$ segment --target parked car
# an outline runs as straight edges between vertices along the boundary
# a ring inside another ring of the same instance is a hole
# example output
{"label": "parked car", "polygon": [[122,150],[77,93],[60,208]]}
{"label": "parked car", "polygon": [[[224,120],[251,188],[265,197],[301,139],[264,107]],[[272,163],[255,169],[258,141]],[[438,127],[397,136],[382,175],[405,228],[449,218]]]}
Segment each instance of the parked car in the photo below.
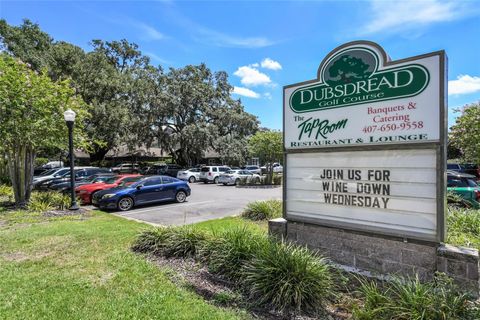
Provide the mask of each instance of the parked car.
{"label": "parked car", "polygon": [[150,176],[142,179],[128,186],[122,186],[115,188],[98,192],[93,195],[92,200],[93,205],[102,209],[117,209],[121,211],[126,211],[138,205],[169,201],[184,202],[191,193],[191,190],[187,182],[168,176]]}
{"label": "parked car", "polygon": [[124,175],[111,176],[106,178],[99,178],[95,179],[90,183],[78,186],[75,190],[77,197],[79,197],[83,205],[84,204],[90,204],[93,196],[97,192],[113,188],[120,186],[127,186],[144,178],[143,176],[136,174],[126,174]]}
{"label": "parked car", "polygon": [[[89,167],[75,167],[74,169],[75,177],[76,181],[81,181],[88,177],[92,176],[96,174],[105,173],[111,173],[110,169],[105,168]],[[59,183],[70,182],[70,168],[63,168],[66,169],[61,176],[53,177],[49,179],[42,181],[36,185],[36,189],[44,190],[48,189],[52,186]]]}
{"label": "parked car", "polygon": [[223,166],[206,166],[201,168],[200,175],[200,181],[204,182],[205,183],[213,182],[214,184],[218,184],[220,174],[224,173],[232,169],[229,168],[231,167]]}
{"label": "parked car", "polygon": [[[75,188],[83,185],[101,181],[109,179],[117,175],[113,173],[99,173],[91,176],[83,177],[76,177],[75,182]],[[71,192],[71,183],[68,175],[62,182],[52,182],[48,188],[51,190],[56,191],[67,193]]]}
{"label": "parked car", "polygon": [[447,171],[447,190],[455,193],[462,197],[466,201],[471,204],[473,208],[480,209],[480,189],[479,185],[475,181],[476,177],[472,175],[467,174],[453,171]]}
{"label": "parked car", "polygon": [[43,173],[42,174],[38,176],[34,176],[32,182],[33,188],[38,188],[41,183],[48,181],[52,179],[62,177],[67,174],[69,173],[70,169],[68,168],[60,168],[58,169],[52,169]]}
{"label": "parked car", "polygon": [[[283,173],[283,167],[280,163],[276,162],[277,163],[273,163],[273,172],[276,173]],[[268,164],[266,165],[261,167],[262,174],[263,173],[267,173],[269,168],[270,164]]]}
{"label": "parked car", "polygon": [[470,174],[475,176],[477,180],[480,179],[480,166],[475,164],[469,163],[462,164],[456,163],[447,163],[447,170],[451,170],[456,171],[462,173]]}
{"label": "parked car", "polygon": [[136,163],[120,163],[122,164],[118,164],[111,168],[112,172],[114,172],[120,174],[124,174],[131,173],[129,174],[135,173],[139,173],[140,171],[140,166]]}
{"label": "parked car", "polygon": [[191,183],[195,183],[193,182],[199,181],[200,177],[200,169],[198,168],[190,168],[190,169],[178,171],[177,176],[178,179],[190,182]]}
{"label": "parked car", "polygon": [[230,170],[220,175],[219,178],[218,182],[223,184],[224,185],[239,185],[241,180],[244,179],[248,182],[253,180],[254,184],[260,182],[260,175],[257,174],[247,170]]}
{"label": "parked car", "polygon": [[259,166],[255,165],[248,165],[243,168],[243,169],[252,172],[250,173],[254,173],[260,175],[262,174],[262,170]]}
{"label": "parked car", "polygon": [[164,164],[160,165],[154,165],[149,168],[146,172],[145,174],[150,175],[167,175],[176,178],[178,173],[178,172],[182,170],[182,167],[178,165],[174,164]]}

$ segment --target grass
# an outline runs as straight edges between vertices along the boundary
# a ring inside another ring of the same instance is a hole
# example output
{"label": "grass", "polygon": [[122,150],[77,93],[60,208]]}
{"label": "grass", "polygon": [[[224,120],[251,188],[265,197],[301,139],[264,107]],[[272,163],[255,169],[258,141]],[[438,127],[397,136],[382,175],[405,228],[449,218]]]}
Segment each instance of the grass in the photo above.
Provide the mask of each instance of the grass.
{"label": "grass", "polygon": [[193,292],[179,288],[169,281],[165,273],[157,267],[129,250],[131,244],[138,233],[145,229],[144,225],[95,211],[88,219],[73,217],[55,219],[45,218],[35,213],[0,211],[0,314],[2,319],[214,319],[236,319],[244,316],[236,312],[216,307],[207,303]]}
{"label": "grass", "polygon": [[267,221],[252,221],[243,219],[240,217],[227,217],[219,219],[206,221],[195,224],[196,228],[211,232],[218,232],[234,228],[241,227],[245,227],[251,232],[260,234],[264,234],[268,232],[268,225]]}
{"label": "grass", "polygon": [[454,245],[472,247],[480,250],[480,210],[464,209],[458,208],[460,209],[449,209],[447,217],[447,243]]}
{"label": "grass", "polygon": [[355,319],[363,320],[376,319],[380,320],[401,319],[424,320],[437,320],[460,319],[470,320],[479,319],[480,315],[480,310],[468,299],[472,299],[468,295],[459,291],[459,288],[454,285],[451,279],[440,273],[434,280],[426,283],[422,283],[416,278],[397,278],[390,282],[386,283],[381,287],[373,281],[359,279],[361,284],[358,293],[361,298],[364,302],[362,306],[355,309],[353,314]]}

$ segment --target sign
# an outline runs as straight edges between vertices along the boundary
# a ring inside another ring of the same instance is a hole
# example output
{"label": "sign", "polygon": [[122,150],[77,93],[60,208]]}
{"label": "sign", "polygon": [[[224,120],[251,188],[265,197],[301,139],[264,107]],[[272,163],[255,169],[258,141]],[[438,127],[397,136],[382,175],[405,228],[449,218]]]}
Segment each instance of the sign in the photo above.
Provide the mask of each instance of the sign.
{"label": "sign", "polygon": [[284,127],[285,161],[284,210],[286,219],[406,238],[412,238],[437,242],[444,240],[445,141],[446,123],[445,86],[445,59],[443,51],[392,62],[379,45],[365,41],[345,44],[331,52],[321,63],[317,73],[317,79],[284,87]]}
{"label": "sign", "polygon": [[343,226],[375,232],[380,228],[390,234],[404,237],[406,235],[434,240],[437,227],[436,213],[437,209],[435,149],[420,149],[418,150],[357,151],[318,153],[296,153],[288,154],[286,169],[286,191],[287,195],[286,208],[289,218],[306,218],[307,220],[328,225]]}
{"label": "sign", "polygon": [[318,79],[284,87],[285,146],[286,149],[299,149],[371,144],[417,143],[439,141],[440,137],[439,119],[440,87],[441,77],[440,73],[441,55],[437,54],[421,56],[412,60],[390,61],[380,47],[371,43],[360,42],[344,46],[330,54],[322,63],[318,71]]}

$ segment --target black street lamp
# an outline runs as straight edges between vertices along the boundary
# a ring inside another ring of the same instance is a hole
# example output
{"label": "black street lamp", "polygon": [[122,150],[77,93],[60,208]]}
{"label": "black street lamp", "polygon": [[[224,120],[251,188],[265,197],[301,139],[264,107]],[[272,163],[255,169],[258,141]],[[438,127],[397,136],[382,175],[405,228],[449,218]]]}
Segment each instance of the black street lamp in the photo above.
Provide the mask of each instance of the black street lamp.
{"label": "black street lamp", "polygon": [[69,133],[69,150],[70,172],[70,176],[71,198],[71,203],[70,210],[78,210],[79,208],[76,202],[75,189],[75,180],[74,167],[73,134],[73,130],[75,119],[76,114],[73,110],[69,109],[64,112],[64,117]]}

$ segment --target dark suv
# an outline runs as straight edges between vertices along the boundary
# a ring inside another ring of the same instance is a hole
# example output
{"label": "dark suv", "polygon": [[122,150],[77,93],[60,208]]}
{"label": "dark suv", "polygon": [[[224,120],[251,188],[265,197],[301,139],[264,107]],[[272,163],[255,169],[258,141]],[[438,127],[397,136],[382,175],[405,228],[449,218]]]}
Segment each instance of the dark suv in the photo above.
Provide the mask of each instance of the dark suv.
{"label": "dark suv", "polygon": [[165,165],[154,165],[148,169],[145,173],[147,175],[167,175],[176,178],[177,176],[178,171],[184,169],[180,166],[175,164],[167,164]]}
{"label": "dark suv", "polygon": [[[75,181],[81,181],[91,176],[98,174],[102,174],[111,173],[111,169],[92,167],[78,167],[74,169],[75,177]],[[54,178],[43,181],[36,186],[39,190],[56,189],[54,185],[71,181],[70,180],[70,171],[66,171],[64,175]]]}

